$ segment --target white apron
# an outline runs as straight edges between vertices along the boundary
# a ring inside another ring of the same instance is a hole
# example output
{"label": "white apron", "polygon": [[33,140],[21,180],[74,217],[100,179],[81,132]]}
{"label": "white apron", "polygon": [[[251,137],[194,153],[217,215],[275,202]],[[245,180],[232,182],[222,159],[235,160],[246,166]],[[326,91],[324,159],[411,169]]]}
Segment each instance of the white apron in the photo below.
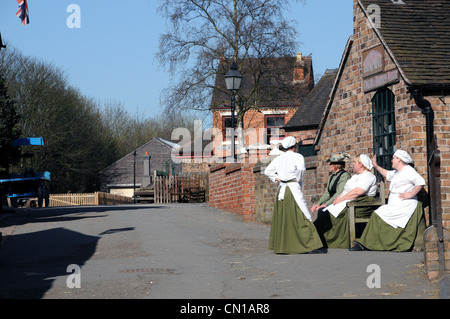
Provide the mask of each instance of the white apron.
{"label": "white apron", "polygon": [[346,200],[342,202],[341,202],[336,205],[335,204],[331,204],[325,208],[323,209],[326,210],[336,218],[338,217],[338,216],[343,210],[346,206],[347,202],[351,201],[350,200]]}
{"label": "white apron", "polygon": [[394,228],[400,227],[401,228],[405,228],[409,220],[415,211],[417,206],[417,197],[412,198],[403,200],[399,198],[399,194],[391,193],[389,196],[388,204],[382,206],[378,208],[375,212],[385,222]]}
{"label": "white apron", "polygon": [[417,204],[417,197],[402,200],[398,197],[402,193],[408,192],[412,190],[415,185],[425,185],[425,181],[411,166],[407,165],[400,171],[392,170],[387,172],[386,180],[390,181],[390,193],[388,203],[374,211],[379,217],[383,219],[386,223],[395,228],[399,227],[404,228],[415,211]]}
{"label": "white apron", "polygon": [[[371,196],[375,196],[377,189],[376,180],[375,176],[371,173],[366,171],[366,172],[360,174],[356,174],[353,176],[346,182],[342,196],[345,195],[355,188],[361,188],[365,191],[364,195]],[[350,200],[346,200],[337,204],[331,204],[322,210],[330,212],[336,219],[346,206],[346,205]]]}
{"label": "white apron", "polygon": [[308,208],[302,192],[300,183],[296,182],[292,182],[288,183],[281,182],[279,186],[279,191],[278,200],[284,200],[285,193],[286,187],[289,187],[292,194],[297,204],[303,213],[308,219],[308,220],[312,221],[311,213],[310,212]]}

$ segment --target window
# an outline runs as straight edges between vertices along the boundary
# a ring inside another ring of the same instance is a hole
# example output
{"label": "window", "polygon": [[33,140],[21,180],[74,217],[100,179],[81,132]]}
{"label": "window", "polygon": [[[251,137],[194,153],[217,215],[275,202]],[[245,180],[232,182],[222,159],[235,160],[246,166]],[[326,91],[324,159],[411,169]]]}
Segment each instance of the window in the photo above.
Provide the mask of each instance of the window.
{"label": "window", "polygon": [[[299,142],[297,146],[297,152],[304,156],[304,157],[308,157],[315,156],[316,154],[315,148],[314,143],[313,145],[314,140],[313,138],[309,138]],[[308,144],[304,144],[307,140]]]}
{"label": "window", "polygon": [[[373,146],[374,152],[377,156],[377,161],[379,165],[388,170],[392,169],[391,162],[392,156],[396,150],[395,146],[396,140],[395,131],[396,133],[395,122],[395,96],[390,90],[385,88],[378,91],[374,96],[372,100],[373,131]],[[380,177],[379,173],[376,174]]]}
{"label": "window", "polygon": [[265,118],[265,126],[267,130],[267,134],[266,143],[269,144],[271,140],[280,140],[284,138],[284,130],[279,129],[285,125],[285,115],[267,115]]}
{"label": "window", "polygon": [[[223,141],[231,141],[232,129],[232,120],[231,116],[223,116],[222,119],[222,127]],[[237,126],[237,118],[235,114],[235,130]]]}

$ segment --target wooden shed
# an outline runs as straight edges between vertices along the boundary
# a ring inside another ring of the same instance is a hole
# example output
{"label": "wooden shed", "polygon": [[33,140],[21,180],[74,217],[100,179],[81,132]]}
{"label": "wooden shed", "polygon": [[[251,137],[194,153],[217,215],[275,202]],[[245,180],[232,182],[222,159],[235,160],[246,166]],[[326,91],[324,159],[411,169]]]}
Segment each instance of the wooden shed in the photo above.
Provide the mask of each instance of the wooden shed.
{"label": "wooden shed", "polygon": [[181,172],[181,164],[173,162],[172,157],[172,152],[179,147],[176,143],[159,138],[155,138],[112,164],[100,172],[101,191],[132,197],[134,186],[137,189],[147,187],[152,184],[152,180],[155,170],[160,174],[177,174]]}

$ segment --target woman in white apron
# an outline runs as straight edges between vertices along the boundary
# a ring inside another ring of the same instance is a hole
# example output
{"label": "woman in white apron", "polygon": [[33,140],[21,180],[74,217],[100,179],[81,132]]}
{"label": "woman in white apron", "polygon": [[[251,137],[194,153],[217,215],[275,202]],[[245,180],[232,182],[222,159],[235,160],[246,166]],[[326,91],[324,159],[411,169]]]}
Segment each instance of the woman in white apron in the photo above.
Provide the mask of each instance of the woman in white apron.
{"label": "woman in white apron", "polygon": [[301,154],[294,152],[296,145],[295,137],[289,136],[282,141],[282,145],[286,152],[275,158],[264,171],[265,175],[273,182],[280,183],[278,188],[277,195],[274,206],[269,242],[269,248],[276,253],[283,254],[314,253],[326,253],[326,250],[320,249],[323,246],[316,229],[311,219],[311,215],[302,192],[302,179],[305,171],[306,171],[304,159]]}
{"label": "woman in white apron", "polygon": [[388,203],[382,206],[375,211],[361,237],[352,249],[355,251],[367,249],[374,250],[407,251],[411,249],[416,238],[418,226],[423,216],[422,204],[417,199],[417,195],[422,189],[425,184],[424,178],[417,173],[410,165],[414,161],[406,151],[398,150],[394,153],[392,160],[392,168],[394,169],[389,171],[377,165],[375,155],[372,160],[375,168],[390,182]]}
{"label": "woman in white apron", "polygon": [[[372,167],[372,162],[366,154],[361,154],[354,157],[353,164],[353,168],[355,173],[346,183],[344,187],[344,191],[334,200],[332,204],[320,211],[318,218],[315,222],[316,227],[318,230],[324,245],[330,248],[344,248],[348,249],[350,245],[349,237],[348,216],[348,209],[346,205],[349,201],[362,201],[367,202],[374,201],[377,190],[376,178],[371,172]],[[370,207],[358,208],[355,213],[357,218],[369,217],[374,210]]]}

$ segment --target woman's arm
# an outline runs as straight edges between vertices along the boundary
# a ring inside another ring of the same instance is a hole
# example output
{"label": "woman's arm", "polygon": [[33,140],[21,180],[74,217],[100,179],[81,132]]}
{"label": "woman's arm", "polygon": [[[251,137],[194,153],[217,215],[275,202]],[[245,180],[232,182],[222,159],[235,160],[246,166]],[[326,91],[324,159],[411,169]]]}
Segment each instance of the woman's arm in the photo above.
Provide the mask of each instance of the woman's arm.
{"label": "woman's arm", "polygon": [[372,159],[372,163],[375,169],[385,178],[386,178],[388,172],[389,171],[385,169],[378,165],[376,159],[376,155],[374,155]]}
{"label": "woman's arm", "polygon": [[333,202],[335,205],[343,201],[356,199],[357,198],[360,196],[364,195],[366,191],[361,188],[357,187],[346,194],[344,195],[339,195]]}
{"label": "woman's arm", "polygon": [[423,187],[422,185],[417,185],[409,192],[402,193],[398,196],[402,199],[409,199],[414,197],[420,192]]}

